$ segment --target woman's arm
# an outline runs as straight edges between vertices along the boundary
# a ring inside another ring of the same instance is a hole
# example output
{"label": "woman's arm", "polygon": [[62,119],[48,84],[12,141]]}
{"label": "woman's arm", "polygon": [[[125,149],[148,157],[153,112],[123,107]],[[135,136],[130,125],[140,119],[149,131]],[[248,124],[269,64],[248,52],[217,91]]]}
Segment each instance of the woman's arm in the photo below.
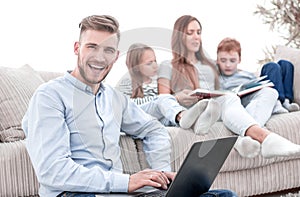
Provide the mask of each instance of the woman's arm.
{"label": "woman's arm", "polygon": [[[190,96],[189,93],[193,90],[183,90],[181,91],[174,94],[174,95],[176,99],[179,104],[185,107],[189,107],[198,102],[199,98],[196,96]],[[170,84],[170,80],[169,80],[165,78],[159,78],[158,81],[158,90],[159,94],[171,94],[172,90],[171,92]]]}
{"label": "woman's arm", "polygon": [[158,82],[158,93],[161,94],[174,94],[174,95],[176,99],[179,104],[185,107],[189,107],[196,103],[199,99],[198,97],[194,96],[190,96],[189,93],[193,90],[182,90],[177,92],[174,90],[172,90],[171,85],[172,67],[170,63],[170,62],[165,61],[167,62],[162,63],[162,64],[159,69]]}
{"label": "woman's arm", "polygon": [[171,94],[170,82],[171,81],[165,78],[159,78],[158,81],[158,93],[161,94]]}

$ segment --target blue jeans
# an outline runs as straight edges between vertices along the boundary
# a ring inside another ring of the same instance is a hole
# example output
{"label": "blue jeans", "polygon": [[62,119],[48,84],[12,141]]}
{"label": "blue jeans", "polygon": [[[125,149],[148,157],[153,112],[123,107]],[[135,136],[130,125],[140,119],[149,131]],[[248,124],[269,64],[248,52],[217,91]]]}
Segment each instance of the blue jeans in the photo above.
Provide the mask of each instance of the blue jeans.
{"label": "blue jeans", "polygon": [[176,126],[177,124],[175,120],[178,113],[184,109],[176,100],[174,96],[166,94],[162,94],[153,100],[149,102],[139,105],[143,111],[159,120],[164,126]]}
{"label": "blue jeans", "polygon": [[210,190],[207,192],[201,195],[200,197],[237,197],[237,194],[235,192],[228,190],[221,189],[219,190]]}
{"label": "blue jeans", "polygon": [[261,71],[261,76],[266,75],[267,75],[270,80],[275,84],[274,88],[278,91],[279,95],[278,99],[283,103],[286,97],[291,102],[292,102],[294,98],[293,91],[294,71],[294,67],[292,63],[286,60],[281,60],[277,62],[279,63],[271,62],[270,62],[264,65]]}
{"label": "blue jeans", "polygon": [[[211,190],[206,193],[203,194],[199,197],[237,197],[237,194],[229,190]],[[65,192],[57,196],[60,197],[95,197],[96,195],[97,194],[89,193],[83,193],[69,192]]]}

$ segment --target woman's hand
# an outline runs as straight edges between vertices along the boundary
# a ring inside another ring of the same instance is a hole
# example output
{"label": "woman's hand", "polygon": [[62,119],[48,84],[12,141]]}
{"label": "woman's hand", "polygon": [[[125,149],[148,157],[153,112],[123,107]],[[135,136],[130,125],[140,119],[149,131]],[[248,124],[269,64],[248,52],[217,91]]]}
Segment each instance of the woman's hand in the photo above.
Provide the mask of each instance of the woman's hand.
{"label": "woman's hand", "polygon": [[196,96],[191,96],[189,95],[192,90],[190,90],[184,89],[186,90],[182,90],[182,91],[175,94],[175,98],[177,99],[178,103],[182,105],[183,106],[188,108],[194,104],[199,101],[200,98]]}

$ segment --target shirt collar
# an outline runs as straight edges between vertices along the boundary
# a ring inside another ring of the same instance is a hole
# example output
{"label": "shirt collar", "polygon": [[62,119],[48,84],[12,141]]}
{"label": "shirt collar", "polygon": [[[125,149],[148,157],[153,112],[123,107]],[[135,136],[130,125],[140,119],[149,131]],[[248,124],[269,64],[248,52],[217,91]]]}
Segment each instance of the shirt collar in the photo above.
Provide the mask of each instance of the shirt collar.
{"label": "shirt collar", "polygon": [[[64,78],[65,78],[72,84],[77,88],[87,93],[89,93],[93,94],[92,88],[79,80],[73,76],[71,74],[72,71],[67,71],[64,76]],[[100,87],[96,95],[97,95],[104,91],[105,89],[105,87],[103,83],[101,81],[100,86]]]}

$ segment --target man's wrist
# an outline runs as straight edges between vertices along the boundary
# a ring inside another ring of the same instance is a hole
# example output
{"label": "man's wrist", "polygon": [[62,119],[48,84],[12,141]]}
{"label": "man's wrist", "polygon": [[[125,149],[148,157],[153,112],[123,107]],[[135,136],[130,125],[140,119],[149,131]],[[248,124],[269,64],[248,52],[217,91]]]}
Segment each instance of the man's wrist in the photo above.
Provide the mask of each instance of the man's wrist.
{"label": "man's wrist", "polygon": [[112,188],[112,192],[128,192],[129,180],[130,176],[131,175],[127,174],[114,173],[114,179]]}

